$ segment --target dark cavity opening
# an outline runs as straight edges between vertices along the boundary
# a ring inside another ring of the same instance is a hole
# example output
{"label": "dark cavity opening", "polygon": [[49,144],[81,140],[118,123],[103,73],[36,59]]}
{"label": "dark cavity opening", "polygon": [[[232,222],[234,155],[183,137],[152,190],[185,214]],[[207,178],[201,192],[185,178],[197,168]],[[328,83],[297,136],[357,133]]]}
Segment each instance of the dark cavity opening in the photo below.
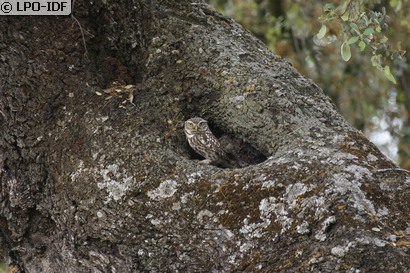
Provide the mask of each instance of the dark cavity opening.
{"label": "dark cavity opening", "polygon": [[[222,130],[209,120],[208,122],[209,128],[213,133],[219,140],[227,153],[229,158],[235,162],[234,166],[231,168],[242,168],[250,165],[254,165],[263,162],[268,158],[256,149],[249,143]],[[191,148],[191,152],[195,154],[192,158],[197,159],[204,159],[199,155],[197,155]],[[218,167],[224,167],[223,165]]]}

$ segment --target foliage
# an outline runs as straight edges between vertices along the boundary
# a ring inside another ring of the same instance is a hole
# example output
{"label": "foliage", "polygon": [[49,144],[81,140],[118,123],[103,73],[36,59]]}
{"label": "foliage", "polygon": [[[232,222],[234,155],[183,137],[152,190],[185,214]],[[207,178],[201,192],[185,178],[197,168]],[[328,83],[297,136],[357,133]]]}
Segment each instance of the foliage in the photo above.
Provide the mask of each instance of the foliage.
{"label": "foliage", "polygon": [[351,51],[350,46],[356,44],[361,49],[359,51],[370,50],[372,55],[371,60],[371,65],[384,72],[387,79],[396,84],[396,81],[390,70],[390,66],[385,64],[387,59],[396,60],[401,59],[405,52],[399,43],[396,50],[391,49],[391,45],[388,41],[388,38],[383,34],[389,29],[388,22],[389,18],[386,14],[386,8],[382,7],[380,12],[371,10],[363,11],[365,8],[363,2],[357,1],[343,1],[342,5],[336,6],[331,3],[324,4],[324,14],[318,19],[322,22],[322,26],[316,37],[321,40],[325,37],[327,28],[326,23],[334,20],[342,26],[342,31],[337,36],[342,37],[344,41],[341,46],[341,56],[344,61],[349,61],[351,57]]}
{"label": "foliage", "polygon": [[5,263],[1,261],[0,262],[0,273],[3,273],[7,272],[7,267]]}
{"label": "foliage", "polygon": [[[268,45],[270,49],[279,55],[290,60],[301,73],[313,79],[334,101],[345,118],[355,127],[368,133],[380,130],[380,119],[372,117],[382,117],[388,124],[382,129],[388,132],[396,139],[400,140],[398,152],[402,166],[410,169],[410,101],[408,95],[410,72],[408,68],[410,43],[408,37],[410,33],[410,0],[362,1],[327,1],[253,0],[211,0],[210,2],[227,15],[233,18],[247,28]],[[396,99],[394,108],[391,103],[392,96]],[[395,159],[396,153],[388,154]]]}

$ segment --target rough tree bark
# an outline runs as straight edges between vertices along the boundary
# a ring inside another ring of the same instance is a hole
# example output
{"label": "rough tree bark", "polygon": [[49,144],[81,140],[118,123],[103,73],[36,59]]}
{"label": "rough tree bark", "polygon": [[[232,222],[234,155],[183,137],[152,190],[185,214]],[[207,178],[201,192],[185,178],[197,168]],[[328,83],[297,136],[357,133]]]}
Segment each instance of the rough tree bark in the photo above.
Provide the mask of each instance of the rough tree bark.
{"label": "rough tree bark", "polygon": [[[80,28],[71,17],[0,17],[0,180],[0,248],[5,259],[18,272],[373,272],[410,272],[409,242],[410,175],[385,157],[359,132],[348,125],[319,87],[301,75],[286,61],[268,51],[266,47],[235,22],[221,15],[201,2],[169,0],[130,0],[121,1],[75,1],[74,14],[81,23],[88,51],[86,57]],[[196,115],[206,118],[218,136],[229,136],[236,153],[251,165],[243,168],[229,169],[201,165],[187,146],[181,125],[183,120]],[[137,85],[132,96],[111,89],[111,94],[104,92],[114,82]]]}

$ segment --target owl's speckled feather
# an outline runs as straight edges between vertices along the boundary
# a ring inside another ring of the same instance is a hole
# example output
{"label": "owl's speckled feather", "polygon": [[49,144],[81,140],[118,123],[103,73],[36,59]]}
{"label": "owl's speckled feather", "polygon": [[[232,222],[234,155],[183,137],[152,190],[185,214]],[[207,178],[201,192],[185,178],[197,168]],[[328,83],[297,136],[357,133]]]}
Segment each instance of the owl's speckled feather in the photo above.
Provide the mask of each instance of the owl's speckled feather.
{"label": "owl's speckled feather", "polygon": [[193,150],[205,158],[209,163],[213,162],[214,163],[229,162],[227,155],[222,146],[218,140],[213,134],[210,130],[208,126],[207,121],[203,119],[198,117],[193,118],[189,119],[185,122],[184,130],[189,144]]}

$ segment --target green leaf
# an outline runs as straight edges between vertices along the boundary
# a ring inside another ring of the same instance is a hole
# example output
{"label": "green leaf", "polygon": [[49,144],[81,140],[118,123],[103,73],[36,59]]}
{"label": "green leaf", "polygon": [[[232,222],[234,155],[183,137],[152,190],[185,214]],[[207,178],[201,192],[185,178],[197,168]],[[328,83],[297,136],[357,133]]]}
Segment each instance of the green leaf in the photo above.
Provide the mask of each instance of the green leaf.
{"label": "green leaf", "polygon": [[374,30],[372,27],[368,27],[368,29],[367,27],[363,33],[365,35],[369,35],[373,34]]}
{"label": "green leaf", "polygon": [[366,47],[366,43],[364,41],[360,41],[358,45],[360,49],[360,51],[363,51]]}
{"label": "green leaf", "polygon": [[341,18],[342,20],[346,22],[347,20],[348,22],[349,17],[350,16],[346,13],[342,15]]}
{"label": "green leaf", "polygon": [[394,77],[391,73],[390,71],[390,67],[389,66],[385,66],[384,69],[384,73],[387,79],[394,83],[395,85],[396,83],[396,81]]}
{"label": "green leaf", "polygon": [[376,28],[376,31],[380,33],[382,29],[381,28],[379,24]]}
{"label": "green leaf", "polygon": [[358,33],[360,33],[358,26],[354,23],[350,23],[350,27]]}
{"label": "green leaf", "polygon": [[393,52],[391,56],[391,60],[398,59],[400,59],[400,53],[398,52]]}
{"label": "green leaf", "polygon": [[348,61],[350,60],[351,56],[351,52],[349,44],[346,41],[342,43],[341,48],[341,55],[343,60],[347,62]]}
{"label": "green leaf", "polygon": [[335,7],[332,3],[328,3],[324,5],[324,10],[325,12],[330,11],[335,9]]}
{"label": "green leaf", "polygon": [[327,29],[325,25],[322,25],[322,26],[317,35],[317,38],[320,39],[324,38]]}
{"label": "green leaf", "polygon": [[351,37],[347,42],[347,44],[351,45],[352,44],[356,43],[359,39],[359,37],[357,36],[353,36],[355,37]]}
{"label": "green leaf", "polygon": [[390,3],[390,4],[394,9],[397,13],[402,7],[402,1],[400,0],[391,0]]}
{"label": "green leaf", "polygon": [[373,67],[381,68],[381,55],[375,55],[371,57],[371,62]]}

